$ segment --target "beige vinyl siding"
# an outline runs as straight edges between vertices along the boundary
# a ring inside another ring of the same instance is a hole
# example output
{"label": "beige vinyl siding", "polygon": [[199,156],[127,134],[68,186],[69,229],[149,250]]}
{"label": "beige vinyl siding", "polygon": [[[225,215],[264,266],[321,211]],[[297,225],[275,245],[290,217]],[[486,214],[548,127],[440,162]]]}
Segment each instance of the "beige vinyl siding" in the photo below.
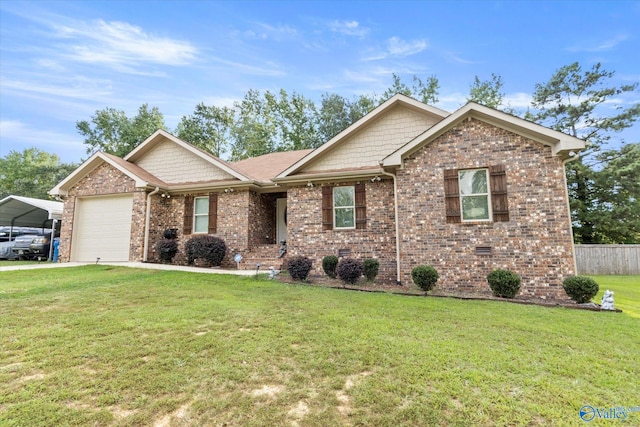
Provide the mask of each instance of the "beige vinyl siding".
{"label": "beige vinyl siding", "polygon": [[135,163],[164,182],[172,183],[196,182],[229,179],[237,179],[228,173],[218,168],[204,159],[168,140],[165,140]]}
{"label": "beige vinyl siding", "polygon": [[84,262],[95,262],[98,257],[102,261],[129,261],[133,199],[132,193],[123,195],[77,198],[76,209],[73,231],[71,261]]}
{"label": "beige vinyl siding", "polygon": [[343,169],[344,168],[375,167],[379,166],[379,161],[429,128],[436,122],[434,118],[409,108],[399,106],[393,109],[360,131],[343,141],[339,145],[305,168],[303,172]]}

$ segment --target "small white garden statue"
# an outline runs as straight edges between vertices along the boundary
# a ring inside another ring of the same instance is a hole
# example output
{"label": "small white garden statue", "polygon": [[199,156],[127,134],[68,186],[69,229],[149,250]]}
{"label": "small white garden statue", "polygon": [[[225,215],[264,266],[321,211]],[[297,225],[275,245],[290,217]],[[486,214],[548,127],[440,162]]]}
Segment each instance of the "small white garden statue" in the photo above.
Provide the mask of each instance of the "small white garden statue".
{"label": "small white garden statue", "polygon": [[280,270],[275,270],[273,266],[272,265],[269,269],[269,279],[274,279],[279,273],[280,275]]}
{"label": "small white garden statue", "polygon": [[601,310],[615,310],[614,307],[614,292],[609,290],[606,290],[602,298],[601,306]]}

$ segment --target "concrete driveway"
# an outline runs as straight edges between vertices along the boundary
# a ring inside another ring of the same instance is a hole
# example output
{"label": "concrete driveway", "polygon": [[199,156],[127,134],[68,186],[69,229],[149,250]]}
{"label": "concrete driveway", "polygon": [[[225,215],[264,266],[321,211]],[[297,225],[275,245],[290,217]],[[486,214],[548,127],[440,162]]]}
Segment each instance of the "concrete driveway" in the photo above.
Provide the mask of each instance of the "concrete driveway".
{"label": "concrete driveway", "polygon": [[[163,270],[169,270],[191,272],[195,273],[216,274],[229,274],[247,276],[251,276],[256,274],[256,270],[242,270],[198,267],[171,265],[172,264],[162,264],[135,262],[100,262],[99,265],[109,265],[136,268]],[[93,264],[94,263],[81,263],[75,262],[61,263],[41,262],[43,263],[25,264],[12,266],[8,265],[0,266],[0,272],[22,270],[40,269],[49,268],[61,268],[74,267]],[[260,273],[268,274],[268,270],[260,270]]]}

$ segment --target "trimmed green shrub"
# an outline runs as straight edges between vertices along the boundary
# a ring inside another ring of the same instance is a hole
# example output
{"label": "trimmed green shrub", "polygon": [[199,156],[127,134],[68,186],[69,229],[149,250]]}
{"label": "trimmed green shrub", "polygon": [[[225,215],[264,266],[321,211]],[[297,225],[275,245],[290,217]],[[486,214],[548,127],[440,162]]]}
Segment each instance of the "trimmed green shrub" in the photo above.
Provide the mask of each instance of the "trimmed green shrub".
{"label": "trimmed green shrub", "polygon": [[568,296],[577,303],[587,303],[599,292],[599,286],[595,280],[585,276],[572,276],[566,278],[563,282],[563,287]]}
{"label": "trimmed green shrub", "polygon": [[163,239],[158,241],[155,245],[155,250],[162,262],[167,263],[171,263],[178,251],[178,244],[175,240],[171,239]]}
{"label": "trimmed green shrub", "polygon": [[175,228],[169,228],[171,229],[166,229],[163,233],[163,237],[166,239],[176,239],[178,235],[177,229]]}
{"label": "trimmed green shrub", "polygon": [[324,257],[322,261],[322,267],[325,274],[331,278],[336,278],[336,268],[339,260],[337,256],[333,255],[329,255]]}
{"label": "trimmed green shrub", "polygon": [[343,258],[338,264],[336,270],[337,275],[343,282],[351,284],[355,284],[362,275],[364,271],[364,265],[362,261],[358,259],[348,258]]}
{"label": "trimmed green shrub", "polygon": [[223,239],[215,236],[207,235],[198,235],[189,239],[185,244],[185,251],[188,260],[188,264],[192,265],[196,259],[205,259],[213,266],[220,266],[226,253],[226,245]]}
{"label": "trimmed green shrub", "polygon": [[487,280],[494,296],[506,298],[514,298],[521,286],[521,278],[515,273],[509,270],[501,269],[496,269],[487,275]]}
{"label": "trimmed green shrub", "polygon": [[368,258],[364,260],[364,275],[368,281],[373,281],[378,274],[379,270],[379,261],[376,259]]}
{"label": "trimmed green shrub", "polygon": [[287,262],[287,269],[290,275],[294,279],[303,281],[307,278],[312,266],[312,261],[307,257],[299,255],[289,258]]}
{"label": "trimmed green shrub", "polygon": [[411,270],[411,275],[412,279],[415,284],[419,287],[426,292],[430,291],[435,285],[439,279],[439,275],[437,271],[434,267],[430,266],[420,265]]}

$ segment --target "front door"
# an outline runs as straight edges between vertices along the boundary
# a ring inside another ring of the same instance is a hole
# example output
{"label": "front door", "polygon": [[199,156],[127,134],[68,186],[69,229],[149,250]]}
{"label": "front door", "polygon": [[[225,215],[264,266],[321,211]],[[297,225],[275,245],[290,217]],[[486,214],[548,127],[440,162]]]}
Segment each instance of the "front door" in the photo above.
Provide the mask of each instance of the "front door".
{"label": "front door", "polygon": [[276,231],[277,243],[287,240],[287,198],[278,198],[276,201]]}

